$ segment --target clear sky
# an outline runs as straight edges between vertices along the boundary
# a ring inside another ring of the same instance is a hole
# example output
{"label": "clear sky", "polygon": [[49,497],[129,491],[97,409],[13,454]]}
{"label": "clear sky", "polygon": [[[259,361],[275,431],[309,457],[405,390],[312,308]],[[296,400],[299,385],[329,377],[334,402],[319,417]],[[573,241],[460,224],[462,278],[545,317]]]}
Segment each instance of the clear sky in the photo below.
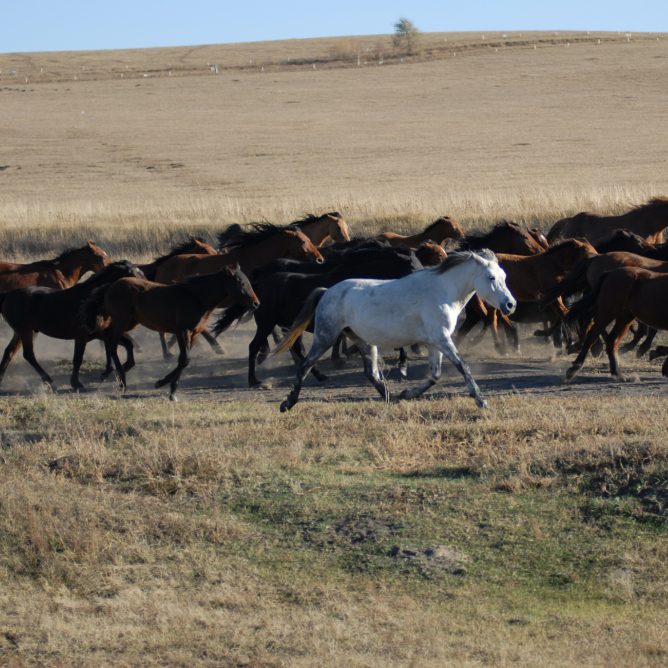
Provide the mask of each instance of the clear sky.
{"label": "clear sky", "polygon": [[668,32],[668,0],[519,0],[515,2],[501,2],[497,0],[461,0],[454,2],[434,0],[374,0],[339,0],[332,2],[289,0],[280,3],[267,0],[236,0],[232,2],[208,0],[90,0],[5,0],[0,7],[0,53],[27,51],[89,50],[209,44],[298,38],[391,33],[393,24],[400,16],[407,16],[424,32],[454,31],[585,30],[648,32]]}

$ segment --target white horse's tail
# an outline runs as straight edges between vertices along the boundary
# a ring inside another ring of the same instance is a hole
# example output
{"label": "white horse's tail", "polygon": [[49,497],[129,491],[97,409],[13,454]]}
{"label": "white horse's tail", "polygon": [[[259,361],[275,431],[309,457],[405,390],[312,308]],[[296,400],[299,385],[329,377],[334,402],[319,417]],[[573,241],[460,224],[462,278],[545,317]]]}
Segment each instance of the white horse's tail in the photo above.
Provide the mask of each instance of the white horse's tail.
{"label": "white horse's tail", "polygon": [[308,326],[312,319],[318,304],[326,292],[327,288],[316,288],[309,296],[292,327],[278,348],[272,353],[272,357],[280,355],[293,346],[297,339],[301,336]]}

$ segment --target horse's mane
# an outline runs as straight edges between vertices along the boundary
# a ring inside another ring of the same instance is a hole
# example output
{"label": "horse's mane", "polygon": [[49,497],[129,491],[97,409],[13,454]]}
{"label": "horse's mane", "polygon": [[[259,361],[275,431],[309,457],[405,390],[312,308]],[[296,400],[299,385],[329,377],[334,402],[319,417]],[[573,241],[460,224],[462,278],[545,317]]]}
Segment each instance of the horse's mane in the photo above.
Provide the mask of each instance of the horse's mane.
{"label": "horse's mane", "polygon": [[225,249],[229,250],[247,247],[247,246],[254,245],[271,238],[285,231],[295,231],[298,229],[293,224],[280,226],[269,223],[250,223],[250,229],[242,230],[235,234],[227,242],[220,245],[219,250]]}
{"label": "horse's mane", "polygon": [[133,268],[133,264],[127,260],[120,260],[107,265],[99,272],[91,276],[85,281],[85,285],[90,286],[94,286],[103,285],[109,281],[109,275],[116,272],[117,270],[122,268],[131,269]]}
{"label": "horse's mane", "polygon": [[466,248],[475,250],[485,248],[500,235],[506,232],[508,229],[513,228],[521,229],[519,225],[511,221],[504,220],[495,224],[489,231],[467,234],[465,239],[462,243]]}
{"label": "horse's mane", "polygon": [[475,260],[481,258],[498,264],[498,260],[495,254],[488,249],[484,249],[475,253],[472,251],[456,251],[448,254],[448,256],[438,265],[434,266],[434,271],[439,275],[441,275],[450,269],[471,260]]}
{"label": "horse's mane", "polygon": [[218,244],[220,249],[226,247],[228,243],[242,231],[241,225],[237,223],[233,223],[224,230],[217,235]]}
{"label": "horse's mane", "polygon": [[172,247],[171,251],[167,254],[154,259],[153,263],[163,263],[167,260],[175,256],[183,254],[192,246],[197,242],[204,244],[207,242],[201,237],[190,237],[176,246]]}
{"label": "horse's mane", "polygon": [[294,221],[290,224],[293,226],[299,227],[303,225],[307,225],[313,222],[318,221],[327,216],[333,216],[331,217],[341,218],[341,214],[337,212],[329,212],[318,216],[311,214],[307,214],[301,219]]}
{"label": "horse's mane", "polygon": [[75,248],[71,247],[64,250],[60,255],[53,259],[49,260],[50,259],[38,260],[31,264],[37,265],[54,268],[58,266],[65,260],[72,255],[77,252],[83,250],[82,248]]}
{"label": "horse's mane", "polygon": [[662,208],[668,206],[668,197],[662,196],[656,196],[649,199],[647,203],[639,205],[632,207],[632,211],[642,213],[652,212],[658,208]]}
{"label": "horse's mane", "polygon": [[569,238],[558,243],[550,246],[548,249],[543,251],[539,254],[533,257],[537,257],[538,255],[542,258],[549,256],[559,251],[563,248],[567,246],[571,246],[575,245],[575,241],[589,243],[586,239],[582,238]]}

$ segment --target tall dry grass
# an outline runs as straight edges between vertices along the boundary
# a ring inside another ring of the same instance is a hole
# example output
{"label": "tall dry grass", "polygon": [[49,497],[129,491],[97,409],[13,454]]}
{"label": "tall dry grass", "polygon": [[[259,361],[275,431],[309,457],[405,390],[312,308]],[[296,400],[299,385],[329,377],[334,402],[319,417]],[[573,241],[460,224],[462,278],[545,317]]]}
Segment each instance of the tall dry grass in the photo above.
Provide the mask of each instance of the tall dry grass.
{"label": "tall dry grass", "polygon": [[327,195],[293,198],[274,198],[267,202],[259,202],[255,199],[218,196],[179,198],[172,201],[130,200],[45,202],[11,201],[0,203],[0,240],[4,258],[19,261],[41,257],[65,247],[79,245],[92,238],[113,256],[144,260],[164,252],[188,234],[201,235],[213,244],[217,233],[233,222],[246,223],[264,221],[282,224],[297,220],[306,214],[337,210],[345,217],[354,235],[370,236],[388,230],[412,234],[442,215],[449,215],[461,223],[465,230],[483,230],[504,219],[546,231],[557,220],[586,210],[609,214],[619,214],[664,192],[658,185],[638,186],[528,189],[524,192],[481,190],[468,194],[444,190],[425,190],[409,197],[389,190],[370,197],[357,192],[332,196]]}

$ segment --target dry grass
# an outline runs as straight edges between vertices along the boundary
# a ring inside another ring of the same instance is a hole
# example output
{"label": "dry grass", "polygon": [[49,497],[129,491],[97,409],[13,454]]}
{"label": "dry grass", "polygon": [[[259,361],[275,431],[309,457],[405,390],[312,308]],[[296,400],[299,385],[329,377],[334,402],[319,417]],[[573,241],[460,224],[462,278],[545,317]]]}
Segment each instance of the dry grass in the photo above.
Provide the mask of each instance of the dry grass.
{"label": "dry grass", "polygon": [[[612,213],[666,191],[662,129],[666,124],[666,98],[660,85],[668,66],[668,39],[604,35],[601,44],[575,41],[576,35],[559,35],[572,44],[540,42],[549,35],[509,36],[509,46],[496,52],[474,35],[447,36],[449,45],[457,41],[458,57],[436,52],[409,62],[361,67],[346,65],[314,70],[309,66],[271,70],[244,69],[199,76],[188,68],[178,77],[151,77],[128,81],[96,74],[96,65],[86,80],[21,83],[5,75],[20,66],[35,69],[49,59],[59,66],[86,67],[86,59],[155,63],[166,55],[159,51],[0,55],[0,90],[3,112],[3,151],[0,178],[0,233],[4,247],[17,256],[43,252],[43,248],[91,236],[126,254],[152,254],[174,230],[216,230],[229,223],[265,219],[285,223],[307,212],[340,210],[359,233],[385,226],[415,227],[448,213],[470,227],[484,226],[503,217],[545,226],[561,217],[587,208]],[[294,48],[301,59],[316,43],[292,42],[169,50],[187,63],[214,61],[213,51],[246,55],[250,48],[278,60]],[[536,51],[516,42],[528,40],[543,44]],[[325,52],[335,41],[318,42]],[[443,34],[428,38],[441,45]]]}
{"label": "dry grass", "polygon": [[[162,401],[119,401],[100,399],[1,399],[0,408],[4,443],[0,503],[2,507],[0,565],[3,595],[0,617],[0,649],[30,665],[361,665],[505,665],[661,665],[666,655],[667,536],[661,508],[654,500],[668,474],[665,409],[661,398],[637,398],[612,401],[536,400],[512,396],[495,401],[491,413],[479,413],[468,400],[442,400],[386,407],[376,404],[304,404],[297,413],[282,417],[273,405],[204,400],[174,407]],[[428,561],[426,549],[445,544],[464,560],[457,563]]]}

